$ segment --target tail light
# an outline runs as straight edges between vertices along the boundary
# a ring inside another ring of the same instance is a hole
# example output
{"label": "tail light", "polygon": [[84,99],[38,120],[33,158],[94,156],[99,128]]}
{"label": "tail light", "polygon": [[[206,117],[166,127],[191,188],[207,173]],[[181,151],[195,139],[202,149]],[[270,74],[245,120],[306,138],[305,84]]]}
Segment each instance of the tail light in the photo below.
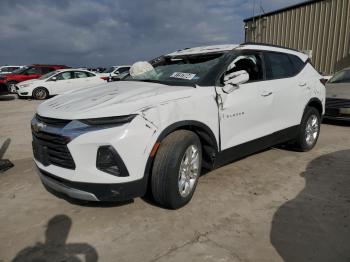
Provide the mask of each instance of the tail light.
{"label": "tail light", "polygon": [[107,82],[108,78],[109,77],[107,77],[103,76],[105,77],[99,77],[103,80],[106,80]]}
{"label": "tail light", "polygon": [[325,87],[325,83],[326,84],[328,80],[324,78],[321,78],[320,81]]}

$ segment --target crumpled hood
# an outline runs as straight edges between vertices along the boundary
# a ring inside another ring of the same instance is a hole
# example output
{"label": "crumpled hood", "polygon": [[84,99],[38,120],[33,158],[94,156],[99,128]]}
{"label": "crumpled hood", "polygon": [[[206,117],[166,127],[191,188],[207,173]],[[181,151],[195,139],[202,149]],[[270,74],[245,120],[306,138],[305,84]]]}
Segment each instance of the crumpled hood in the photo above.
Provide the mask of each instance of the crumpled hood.
{"label": "crumpled hood", "polygon": [[136,113],[143,109],[171,101],[191,96],[195,88],[187,86],[170,86],[161,84],[135,81],[119,81],[104,84],[89,88],[80,89],[60,95],[48,100],[40,105],[37,110],[38,114],[45,117],[64,119],[82,119],[126,115]]}

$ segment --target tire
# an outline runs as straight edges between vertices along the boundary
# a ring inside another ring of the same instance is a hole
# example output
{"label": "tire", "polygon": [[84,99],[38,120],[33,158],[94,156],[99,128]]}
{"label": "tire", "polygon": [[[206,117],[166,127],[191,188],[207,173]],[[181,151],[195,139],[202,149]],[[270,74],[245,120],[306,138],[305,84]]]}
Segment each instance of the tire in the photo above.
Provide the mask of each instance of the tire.
{"label": "tire", "polygon": [[49,93],[47,89],[43,87],[39,87],[35,89],[34,88],[32,95],[34,99],[39,100],[43,100],[48,98],[49,97]]}
{"label": "tire", "polygon": [[[202,158],[202,150],[200,141],[197,135],[190,131],[184,130],[179,130],[170,134],[162,141],[155,158],[152,170],[151,183],[152,194],[155,202],[164,207],[172,209],[177,209],[184,206],[191,200],[195,190],[201,170]],[[190,159],[185,156],[196,155],[197,153],[198,159],[194,157],[193,163],[197,164],[192,166],[186,163]],[[180,172],[180,166],[182,166],[182,172]]]}
{"label": "tire", "polygon": [[15,93],[16,89],[15,91],[15,85],[18,83],[15,81],[10,81],[6,83],[8,91],[8,93],[11,93],[9,94]]}
{"label": "tire", "polygon": [[307,107],[304,113],[301,123],[298,135],[295,142],[295,149],[299,151],[304,152],[311,150],[315,145],[318,139],[320,131],[320,127],[321,123],[320,118],[320,114],[318,110],[316,108],[312,107]]}

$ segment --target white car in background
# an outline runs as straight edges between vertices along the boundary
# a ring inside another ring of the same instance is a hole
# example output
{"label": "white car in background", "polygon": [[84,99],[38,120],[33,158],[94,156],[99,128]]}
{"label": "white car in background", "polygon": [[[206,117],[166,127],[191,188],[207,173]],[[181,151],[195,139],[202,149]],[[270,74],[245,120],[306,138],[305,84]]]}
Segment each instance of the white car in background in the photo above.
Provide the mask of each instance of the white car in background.
{"label": "white car in background", "polygon": [[128,65],[123,65],[119,66],[113,66],[109,68],[108,68],[99,74],[104,80],[108,80],[111,78],[118,78],[120,79],[125,76],[129,73],[130,66]]}
{"label": "white car in background", "polygon": [[72,69],[60,69],[62,70],[57,70],[44,75],[37,79],[30,80],[21,82],[16,85],[16,92],[19,97],[32,97],[35,99],[41,100],[46,99],[51,96],[62,94],[66,92],[82,88],[85,88],[105,83],[106,81],[102,79],[100,75],[86,70]]}
{"label": "white car in background", "polygon": [[19,69],[26,67],[24,66],[18,66],[9,65],[5,66],[0,66],[0,74],[2,75],[11,73],[16,70]]}

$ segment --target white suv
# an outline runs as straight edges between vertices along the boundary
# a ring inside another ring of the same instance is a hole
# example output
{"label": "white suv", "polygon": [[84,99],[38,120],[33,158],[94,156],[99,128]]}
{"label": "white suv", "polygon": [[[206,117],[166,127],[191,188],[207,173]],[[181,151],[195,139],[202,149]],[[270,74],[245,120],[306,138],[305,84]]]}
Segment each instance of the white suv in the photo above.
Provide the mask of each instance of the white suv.
{"label": "white suv", "polygon": [[156,58],[150,62],[152,70],[95,88],[83,89],[55,97],[41,104],[32,122],[34,156],[42,182],[48,187],[74,198],[97,201],[124,200],[144,195],[150,189],[156,202],[163,206],[174,209],[184,206],[192,197],[202,169],[211,169],[271,146],[287,142],[302,152],[313,148],[319,136],[321,117],[324,113],[325,87],[320,81],[321,76],[310,63],[307,56],[297,51],[274,46],[248,44],[213,46],[186,49]]}

